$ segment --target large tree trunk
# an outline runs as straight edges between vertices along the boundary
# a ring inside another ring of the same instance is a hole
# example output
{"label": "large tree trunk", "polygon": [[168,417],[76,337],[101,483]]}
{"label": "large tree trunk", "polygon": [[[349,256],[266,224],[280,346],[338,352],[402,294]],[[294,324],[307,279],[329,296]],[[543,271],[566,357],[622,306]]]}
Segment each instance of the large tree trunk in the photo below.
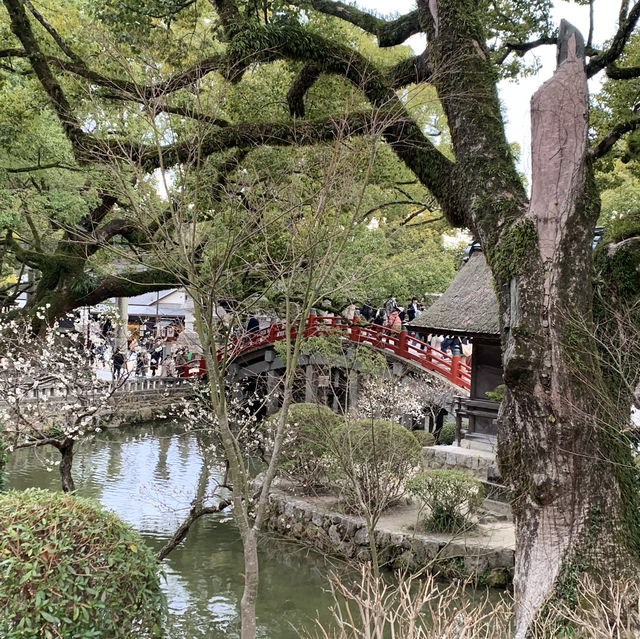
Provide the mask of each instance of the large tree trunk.
{"label": "large tree trunk", "polygon": [[476,8],[457,0],[418,0],[421,21],[428,38],[434,81],[447,115],[456,157],[456,195],[442,205],[451,220],[460,214],[448,212],[446,207],[463,203],[465,219],[483,245],[494,276],[499,302],[506,396],[502,406],[499,431],[499,460],[503,476],[511,490],[516,532],[515,592],[517,637],[525,637],[553,594],[575,603],[579,577],[587,571],[617,575],[623,566],[638,575],[640,529],[638,475],[615,418],[599,405],[605,387],[593,335],[589,331],[592,315],[592,239],[599,209],[587,159],[587,89],[579,33],[564,27],[557,75],[539,91],[533,101],[533,191],[529,207],[521,189],[504,136],[492,67],[483,45],[485,38]]}

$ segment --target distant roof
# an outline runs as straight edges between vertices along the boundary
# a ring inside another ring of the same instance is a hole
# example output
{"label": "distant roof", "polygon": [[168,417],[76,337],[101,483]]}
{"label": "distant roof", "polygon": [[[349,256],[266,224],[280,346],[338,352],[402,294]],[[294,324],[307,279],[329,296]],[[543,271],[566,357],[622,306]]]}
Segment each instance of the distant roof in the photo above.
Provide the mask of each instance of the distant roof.
{"label": "distant roof", "polygon": [[184,309],[177,308],[175,305],[165,305],[161,304],[155,305],[132,304],[130,303],[128,307],[128,312],[129,316],[154,316],[158,315],[160,317],[185,317],[185,313]]}
{"label": "distant roof", "polygon": [[458,272],[446,292],[428,308],[411,322],[407,326],[418,328],[423,332],[466,335],[471,336],[499,336],[499,313],[497,299],[493,288],[491,272],[481,251],[474,250]]}
{"label": "distant roof", "polygon": [[145,293],[129,298],[129,305],[142,305],[140,306],[155,305],[159,301],[178,290],[176,287],[165,291]]}

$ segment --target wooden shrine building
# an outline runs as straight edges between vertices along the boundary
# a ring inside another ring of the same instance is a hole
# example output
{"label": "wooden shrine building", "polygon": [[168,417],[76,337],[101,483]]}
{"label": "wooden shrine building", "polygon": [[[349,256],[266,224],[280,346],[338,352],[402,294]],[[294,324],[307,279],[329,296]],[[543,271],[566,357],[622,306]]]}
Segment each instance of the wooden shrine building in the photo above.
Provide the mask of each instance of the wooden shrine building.
{"label": "wooden shrine building", "polygon": [[497,433],[496,421],[499,404],[488,397],[485,392],[495,390],[502,382],[503,373],[498,320],[498,303],[493,287],[492,275],[478,242],[468,247],[463,264],[446,292],[408,325],[409,331],[416,331],[424,340],[429,334],[435,335],[467,337],[472,345],[471,366],[471,385],[469,398],[457,396],[455,408],[459,434],[462,417],[468,417],[468,429],[465,438],[470,446],[474,441],[495,445]]}

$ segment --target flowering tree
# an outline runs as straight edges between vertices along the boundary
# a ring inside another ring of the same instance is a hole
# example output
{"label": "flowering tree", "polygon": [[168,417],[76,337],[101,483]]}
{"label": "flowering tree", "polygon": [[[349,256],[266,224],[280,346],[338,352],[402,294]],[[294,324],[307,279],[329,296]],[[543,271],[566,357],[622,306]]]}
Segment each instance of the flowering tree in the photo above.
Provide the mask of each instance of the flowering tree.
{"label": "flowering tree", "polygon": [[84,347],[83,336],[75,332],[61,333],[57,323],[47,328],[39,335],[35,335],[27,322],[8,321],[0,324],[0,418],[9,452],[18,448],[52,446],[60,452],[59,467],[63,491],[68,492],[75,490],[72,474],[73,453],[76,442],[100,430],[100,419],[110,412],[114,393],[125,382],[126,375],[113,382],[98,378],[91,361],[91,355]]}
{"label": "flowering tree", "polygon": [[354,412],[355,415],[368,415],[383,419],[401,422],[403,418],[407,417],[413,420],[418,420],[430,416],[435,419],[442,408],[452,403],[455,392],[451,384],[432,375],[409,375],[399,379],[386,377],[369,379],[363,383],[359,393],[358,402]]}

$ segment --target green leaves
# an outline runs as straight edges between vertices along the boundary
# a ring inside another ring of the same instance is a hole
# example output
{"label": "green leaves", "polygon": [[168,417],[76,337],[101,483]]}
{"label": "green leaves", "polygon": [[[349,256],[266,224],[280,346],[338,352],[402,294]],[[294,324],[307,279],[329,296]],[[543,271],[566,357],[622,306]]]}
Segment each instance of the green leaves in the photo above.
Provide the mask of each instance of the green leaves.
{"label": "green leaves", "polygon": [[105,511],[96,501],[35,489],[22,492],[10,492],[0,496],[0,635],[5,639],[22,639],[26,637],[71,637],[77,639],[159,638],[164,607],[156,563],[150,550],[144,546],[137,533],[113,514]]}

